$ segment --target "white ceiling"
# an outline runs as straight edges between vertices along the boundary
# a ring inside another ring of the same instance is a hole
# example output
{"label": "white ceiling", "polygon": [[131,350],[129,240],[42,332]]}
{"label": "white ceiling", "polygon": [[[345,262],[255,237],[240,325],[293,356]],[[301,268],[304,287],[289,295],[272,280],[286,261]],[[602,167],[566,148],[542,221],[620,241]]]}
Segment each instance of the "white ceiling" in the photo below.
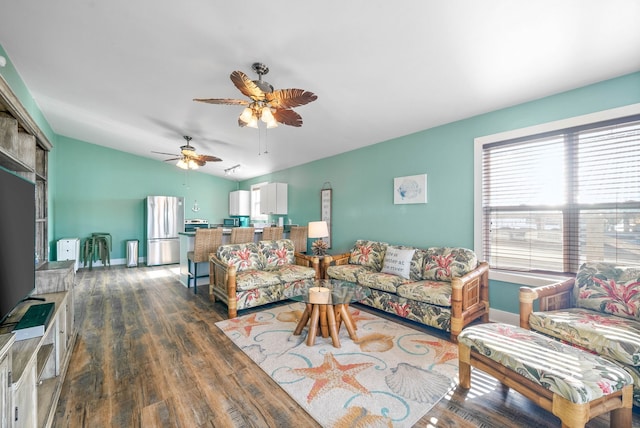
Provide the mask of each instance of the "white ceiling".
{"label": "white ceiling", "polygon": [[[447,123],[640,70],[640,2],[636,0],[404,0],[310,0],[306,1],[132,0],[3,0],[0,9],[0,43],[56,133],[161,161],[167,157],[151,151],[178,153],[183,134],[191,136],[198,153],[219,156],[224,162],[207,164],[201,171],[222,177],[224,169],[240,163],[243,168],[234,178],[245,179],[312,161]],[[260,61],[269,66],[271,72],[263,78],[277,88],[300,88],[314,92],[319,100],[295,109],[305,120],[301,128],[282,126],[267,132],[267,154],[259,152],[260,137],[264,152],[265,132],[236,126],[242,106],[196,104],[192,98],[244,98],[228,78],[234,69],[256,78],[250,64]]]}

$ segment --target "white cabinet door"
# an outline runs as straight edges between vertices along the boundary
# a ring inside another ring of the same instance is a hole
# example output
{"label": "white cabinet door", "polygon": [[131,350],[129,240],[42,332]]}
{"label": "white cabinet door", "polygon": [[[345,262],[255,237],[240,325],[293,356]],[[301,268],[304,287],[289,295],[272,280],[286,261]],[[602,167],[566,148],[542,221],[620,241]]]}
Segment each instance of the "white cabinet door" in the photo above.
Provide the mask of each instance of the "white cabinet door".
{"label": "white cabinet door", "polygon": [[12,396],[10,388],[9,375],[11,364],[11,347],[9,350],[4,356],[0,356],[0,428],[9,428],[12,422],[11,417],[12,402],[11,398]]}
{"label": "white cabinet door", "polygon": [[229,197],[229,215],[234,216],[250,216],[250,191],[242,190],[236,191],[230,192]]}
{"label": "white cabinet door", "polygon": [[287,198],[287,183],[268,183],[268,184],[260,188],[260,203],[261,213],[263,214],[286,215],[288,211]]}
{"label": "white cabinet door", "polygon": [[33,359],[26,368],[18,384],[14,384],[14,409],[12,417],[14,428],[37,428],[37,411],[38,405],[36,385],[36,359]]}

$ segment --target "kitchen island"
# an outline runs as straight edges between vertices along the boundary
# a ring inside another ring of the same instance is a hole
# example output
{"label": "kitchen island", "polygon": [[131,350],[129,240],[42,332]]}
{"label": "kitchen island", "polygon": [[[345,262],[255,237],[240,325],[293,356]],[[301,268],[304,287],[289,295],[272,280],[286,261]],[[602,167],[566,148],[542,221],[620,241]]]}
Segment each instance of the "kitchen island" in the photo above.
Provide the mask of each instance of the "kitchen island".
{"label": "kitchen island", "polygon": [[[195,242],[195,231],[191,232],[179,232],[180,242],[180,282],[186,287],[188,287],[189,282],[189,263],[187,258],[187,254],[189,251],[193,251]],[[230,243],[231,228],[223,228],[222,245]],[[203,262],[198,264],[198,273],[210,271],[209,270],[208,262]],[[202,277],[197,279],[197,286],[209,285],[209,281],[208,277]],[[254,242],[260,241],[262,237],[262,229],[255,228]],[[288,232],[284,232],[284,237],[288,236]]]}

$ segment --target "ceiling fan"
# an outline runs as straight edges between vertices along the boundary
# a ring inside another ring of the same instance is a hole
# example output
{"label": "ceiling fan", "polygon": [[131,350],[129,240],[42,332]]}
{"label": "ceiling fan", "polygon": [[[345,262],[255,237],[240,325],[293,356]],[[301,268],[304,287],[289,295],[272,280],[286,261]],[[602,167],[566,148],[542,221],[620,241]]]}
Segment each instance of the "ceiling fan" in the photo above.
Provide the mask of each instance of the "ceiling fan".
{"label": "ceiling fan", "polygon": [[196,169],[206,164],[206,162],[219,162],[223,159],[209,155],[197,155],[195,147],[190,145],[191,137],[189,136],[183,136],[187,143],[180,147],[182,153],[178,154],[159,152],[152,151],[154,153],[175,156],[175,157],[164,160],[167,162],[177,160],[177,166],[183,169]]}
{"label": "ceiling fan", "polygon": [[196,101],[214,104],[242,105],[247,106],[239,117],[238,122],[240,127],[250,126],[248,127],[258,128],[258,120],[261,120],[267,124],[267,128],[272,128],[278,126],[278,122],[287,125],[297,127],[302,126],[302,117],[291,108],[304,105],[318,99],[314,93],[300,89],[282,89],[274,90],[273,86],[261,78],[269,72],[269,67],[261,63],[253,63],[252,68],[258,75],[258,80],[251,80],[247,75],[240,71],[233,71],[230,77],[235,86],[252,101],[245,100],[221,98],[201,99],[193,99]]}

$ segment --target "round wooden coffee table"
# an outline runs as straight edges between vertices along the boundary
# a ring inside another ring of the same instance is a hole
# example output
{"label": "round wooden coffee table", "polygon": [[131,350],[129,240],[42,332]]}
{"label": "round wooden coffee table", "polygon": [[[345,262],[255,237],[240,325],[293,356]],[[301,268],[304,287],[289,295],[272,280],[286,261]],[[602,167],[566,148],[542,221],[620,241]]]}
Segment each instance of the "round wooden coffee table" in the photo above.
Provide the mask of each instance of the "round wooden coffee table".
{"label": "round wooden coffee table", "polygon": [[[306,342],[307,346],[313,346],[318,332],[318,326],[320,329],[323,338],[331,337],[334,348],[339,348],[340,344],[338,332],[342,323],[344,323],[351,340],[357,340],[356,327],[348,309],[350,303],[360,301],[370,295],[370,290],[355,283],[332,279],[310,280],[304,287],[296,290],[296,295],[289,297],[293,300],[305,303],[306,307],[301,318],[294,331],[293,335],[300,335],[305,326],[309,323],[309,330]],[[321,287],[329,290],[326,301],[318,302],[310,291],[311,287]]]}

